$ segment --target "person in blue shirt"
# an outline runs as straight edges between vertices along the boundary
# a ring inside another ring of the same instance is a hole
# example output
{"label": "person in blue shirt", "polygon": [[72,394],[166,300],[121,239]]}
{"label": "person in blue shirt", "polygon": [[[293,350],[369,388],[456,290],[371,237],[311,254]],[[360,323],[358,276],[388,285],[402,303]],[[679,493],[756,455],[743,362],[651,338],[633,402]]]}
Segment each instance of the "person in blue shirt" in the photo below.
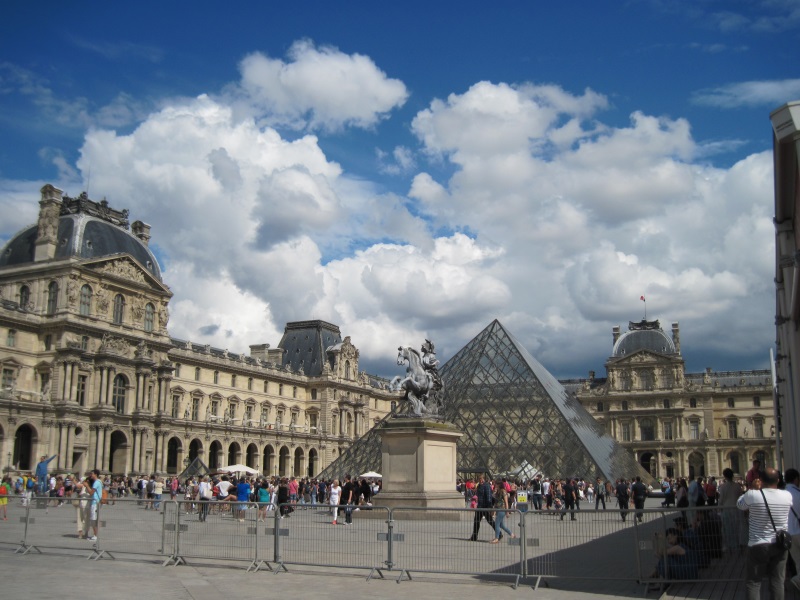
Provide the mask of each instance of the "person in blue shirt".
{"label": "person in blue shirt", "polygon": [[37,481],[37,487],[39,495],[46,495],[48,492],[49,483],[48,478],[48,464],[59,455],[58,454],[50,457],[42,456],[40,461],[36,467],[35,473]]}
{"label": "person in blue shirt", "polygon": [[89,503],[89,518],[86,522],[86,535],[90,524],[93,530],[93,534],[84,538],[90,541],[96,541],[98,532],[98,512],[101,500],[102,500],[103,484],[100,478],[100,470],[94,469],[82,483],[90,494]]}
{"label": "person in blue shirt", "polygon": [[248,502],[250,501],[251,487],[249,483],[246,479],[240,479],[236,487],[237,503],[237,516],[240,522],[244,522],[245,512],[246,511]]}

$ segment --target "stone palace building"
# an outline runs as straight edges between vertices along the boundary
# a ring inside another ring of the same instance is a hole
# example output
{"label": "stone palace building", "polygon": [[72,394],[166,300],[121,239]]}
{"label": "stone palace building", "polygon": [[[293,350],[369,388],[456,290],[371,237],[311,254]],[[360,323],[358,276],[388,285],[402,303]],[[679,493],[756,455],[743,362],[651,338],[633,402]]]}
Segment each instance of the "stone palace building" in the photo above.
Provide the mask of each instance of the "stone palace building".
{"label": "stone palace building", "polygon": [[336,325],[320,321],[290,322],[277,346],[254,344],[247,356],[168,336],[170,290],[162,280],[159,264],[148,246],[151,227],[138,220],[129,225],[128,212],[112,209],[106,201],[94,202],[84,194],[72,199],[51,185],[42,187],[38,223],[19,231],[5,246],[0,257],[0,458],[5,468],[32,470],[41,455],[59,455],[50,470],[83,472],[94,467],[109,473],[178,473],[197,456],[211,469],[240,462],[267,474],[314,476],[390,411],[399,394],[387,392],[386,382],[359,371],[359,351]]}
{"label": "stone palace building", "polygon": [[771,373],[767,370],[714,372],[710,368],[700,373],[686,373],[681,353],[679,323],[672,323],[671,337],[663,331],[658,321],[644,321],[629,324],[629,331],[622,333],[619,327],[613,327],[613,347],[611,356],[606,362],[606,378],[599,378],[591,371],[588,379],[561,381],[565,386],[606,429],[609,434],[632,452],[641,465],[655,477],[719,475],[726,466],[742,477],[756,458],[768,465],[776,465],[775,428]]}
{"label": "stone palace building", "polygon": [[[38,222],[14,235],[0,253],[0,461],[5,469],[31,470],[41,455],[59,454],[51,470],[83,472],[94,467],[108,473],[178,473],[197,456],[211,469],[239,462],[269,475],[317,475],[393,409],[400,393],[387,391],[387,381],[359,371],[359,351],[336,325],[317,320],[288,323],[278,345],[254,344],[247,355],[171,338],[167,330],[171,292],[149,247],[150,226],[140,221],[128,223],[128,214],[84,195],[72,199],[50,185],[42,187]],[[726,465],[742,475],[753,458],[775,463],[773,401],[769,371],[684,373],[677,322],[668,337],[656,321],[641,321],[624,333],[614,327],[612,356],[606,362],[607,377],[560,382],[653,476],[718,475]]]}

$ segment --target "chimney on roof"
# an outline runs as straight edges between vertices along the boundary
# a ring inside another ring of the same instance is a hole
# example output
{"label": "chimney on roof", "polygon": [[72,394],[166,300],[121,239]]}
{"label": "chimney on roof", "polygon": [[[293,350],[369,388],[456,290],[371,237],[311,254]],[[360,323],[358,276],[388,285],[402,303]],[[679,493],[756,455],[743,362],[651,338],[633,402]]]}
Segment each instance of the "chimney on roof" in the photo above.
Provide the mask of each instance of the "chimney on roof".
{"label": "chimney on roof", "polygon": [[680,355],[680,344],[679,323],[675,321],[672,325],[672,336],[675,348],[676,353]]}
{"label": "chimney on roof", "polygon": [[617,344],[616,343],[620,336],[620,327],[615,325],[612,329],[613,344]]}
{"label": "chimney on roof", "polygon": [[137,219],[131,226],[131,230],[134,235],[142,241],[145,246],[149,246],[150,232],[151,226]]}
{"label": "chimney on roof", "polygon": [[58,230],[63,191],[47,183],[41,190],[40,210],[38,220],[38,230],[35,245],[34,262],[52,260],[55,256],[58,240]]}

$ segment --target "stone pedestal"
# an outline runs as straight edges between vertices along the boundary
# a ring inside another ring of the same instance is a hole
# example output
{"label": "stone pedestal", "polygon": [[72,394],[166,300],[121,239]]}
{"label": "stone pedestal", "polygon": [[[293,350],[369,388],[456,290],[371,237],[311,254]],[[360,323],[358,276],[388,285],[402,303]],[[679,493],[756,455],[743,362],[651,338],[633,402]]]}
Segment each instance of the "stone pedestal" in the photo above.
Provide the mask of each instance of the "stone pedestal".
{"label": "stone pedestal", "polygon": [[453,424],[418,418],[398,418],[388,420],[382,431],[382,466],[383,484],[381,493],[375,498],[375,505],[391,507],[450,508],[464,508],[464,499],[456,489],[457,441],[462,435]]}

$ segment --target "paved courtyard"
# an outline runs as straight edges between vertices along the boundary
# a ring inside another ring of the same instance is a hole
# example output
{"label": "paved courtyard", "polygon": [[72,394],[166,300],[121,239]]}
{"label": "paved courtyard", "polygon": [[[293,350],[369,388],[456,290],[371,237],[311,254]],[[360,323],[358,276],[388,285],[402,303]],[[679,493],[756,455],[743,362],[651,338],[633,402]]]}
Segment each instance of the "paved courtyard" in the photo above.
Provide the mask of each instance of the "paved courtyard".
{"label": "paved courtyard", "polygon": [[[158,598],[217,598],[230,593],[277,593],[312,589],[314,598],[341,597],[342,588],[374,597],[394,598],[411,594],[421,598],[492,593],[512,597],[532,588],[536,579],[523,580],[520,591],[512,588],[522,558],[520,542],[507,537],[499,544],[490,544],[491,532],[484,521],[478,542],[469,542],[473,514],[436,512],[424,514],[398,510],[394,512],[392,555],[388,554],[386,511],[354,512],[353,525],[332,525],[328,509],[297,509],[291,516],[278,521],[279,537],[276,548],[274,515],[259,523],[254,510],[246,511],[243,523],[226,511],[211,514],[205,523],[194,513],[176,515],[177,504],[166,503],[163,511],[147,510],[133,500],[102,507],[99,541],[93,542],[76,537],[75,509],[68,503],[60,507],[32,508],[26,540],[33,547],[27,555],[13,554],[25,534],[25,510],[15,501],[9,508],[9,521],[0,522],[0,573],[5,574],[2,586],[4,597],[51,597],[56,589],[63,598],[73,597],[71,590],[62,589],[65,582],[82,583],[88,573],[93,583],[119,597],[140,597],[142,587],[130,588],[136,582],[158,587]],[[654,564],[651,536],[674,514],[647,513],[644,524],[634,527],[632,515],[623,524],[617,510],[577,512],[576,521],[540,514],[525,517],[526,554],[523,561],[530,574],[548,576],[536,591],[537,597],[546,598],[658,598],[660,592],[645,593],[643,586],[635,582],[640,566],[647,573]],[[164,568],[160,564],[170,555],[181,556],[189,564]],[[510,531],[521,534],[519,514],[507,519]],[[275,575],[276,554],[288,564]],[[726,598],[738,596],[738,586],[727,586]],[[97,551],[107,551],[98,561],[86,560]],[[244,570],[253,563],[263,568],[250,574]],[[473,575],[454,575],[436,571],[465,571]],[[661,502],[651,499],[647,508],[657,508]],[[77,584],[73,596],[85,595]],[[181,535],[175,536],[175,523]]]}

